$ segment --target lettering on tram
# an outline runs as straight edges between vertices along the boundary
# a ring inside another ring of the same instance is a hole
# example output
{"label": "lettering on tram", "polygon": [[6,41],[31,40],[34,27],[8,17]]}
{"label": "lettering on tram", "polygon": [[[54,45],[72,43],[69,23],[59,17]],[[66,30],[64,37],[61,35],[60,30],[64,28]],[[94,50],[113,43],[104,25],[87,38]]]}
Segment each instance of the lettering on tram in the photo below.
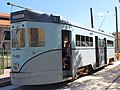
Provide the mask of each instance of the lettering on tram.
{"label": "lettering on tram", "polygon": [[20,58],[20,54],[14,54],[13,57],[13,59],[18,58]]}

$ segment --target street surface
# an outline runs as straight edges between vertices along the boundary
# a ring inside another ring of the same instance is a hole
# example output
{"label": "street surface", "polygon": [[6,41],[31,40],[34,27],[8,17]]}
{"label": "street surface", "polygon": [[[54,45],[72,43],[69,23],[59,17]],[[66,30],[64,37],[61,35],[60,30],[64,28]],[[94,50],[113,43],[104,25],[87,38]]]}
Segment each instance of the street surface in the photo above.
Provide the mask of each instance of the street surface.
{"label": "street surface", "polygon": [[114,83],[110,86],[108,90],[120,90],[120,77],[114,82],[116,83]]}
{"label": "street surface", "polygon": [[79,78],[73,82],[69,81],[61,83],[54,84],[48,85],[44,85],[28,86],[20,86],[12,85],[4,87],[1,87],[0,90],[120,90],[120,64],[119,66],[116,62],[114,65],[110,65],[98,71],[91,75],[84,76]]}

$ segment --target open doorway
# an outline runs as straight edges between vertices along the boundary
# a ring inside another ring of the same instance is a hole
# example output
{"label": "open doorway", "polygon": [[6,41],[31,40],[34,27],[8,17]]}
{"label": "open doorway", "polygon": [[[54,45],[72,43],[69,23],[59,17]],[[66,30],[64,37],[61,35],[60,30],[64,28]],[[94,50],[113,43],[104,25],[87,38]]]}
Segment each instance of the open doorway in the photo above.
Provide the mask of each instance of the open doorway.
{"label": "open doorway", "polygon": [[66,30],[62,30],[62,64],[64,75],[62,76],[70,76],[71,74],[71,70],[72,66],[71,68],[72,53],[71,40],[71,31]]}

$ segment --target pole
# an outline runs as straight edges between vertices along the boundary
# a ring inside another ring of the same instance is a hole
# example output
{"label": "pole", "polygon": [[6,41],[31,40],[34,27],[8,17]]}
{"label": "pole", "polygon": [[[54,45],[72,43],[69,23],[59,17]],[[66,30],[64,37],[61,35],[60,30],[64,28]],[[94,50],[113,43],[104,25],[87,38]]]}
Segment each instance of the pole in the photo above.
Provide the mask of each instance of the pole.
{"label": "pole", "polygon": [[7,5],[15,6],[16,7],[27,10],[31,10],[31,9],[23,7],[22,6],[13,4],[14,3],[7,2]]}
{"label": "pole", "polygon": [[118,19],[117,12],[117,7],[115,7],[116,20],[116,44],[117,56],[117,61],[119,58],[118,54],[119,56],[118,45],[118,21],[117,17]]}
{"label": "pole", "polygon": [[94,28],[93,21],[93,17],[92,8],[90,8],[90,12],[91,20],[91,27]]}

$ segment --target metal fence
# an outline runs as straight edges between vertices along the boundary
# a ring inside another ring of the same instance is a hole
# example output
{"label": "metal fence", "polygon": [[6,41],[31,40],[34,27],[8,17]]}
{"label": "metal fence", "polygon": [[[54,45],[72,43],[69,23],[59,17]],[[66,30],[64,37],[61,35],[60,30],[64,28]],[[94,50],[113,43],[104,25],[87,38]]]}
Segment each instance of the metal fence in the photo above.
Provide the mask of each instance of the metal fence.
{"label": "metal fence", "polygon": [[4,74],[4,48],[0,48],[0,75],[3,74]]}
{"label": "metal fence", "polygon": [[7,51],[3,49],[5,48],[0,48],[0,75],[3,74],[4,74],[4,69],[12,67],[11,66],[11,62],[10,51],[9,50]]}

